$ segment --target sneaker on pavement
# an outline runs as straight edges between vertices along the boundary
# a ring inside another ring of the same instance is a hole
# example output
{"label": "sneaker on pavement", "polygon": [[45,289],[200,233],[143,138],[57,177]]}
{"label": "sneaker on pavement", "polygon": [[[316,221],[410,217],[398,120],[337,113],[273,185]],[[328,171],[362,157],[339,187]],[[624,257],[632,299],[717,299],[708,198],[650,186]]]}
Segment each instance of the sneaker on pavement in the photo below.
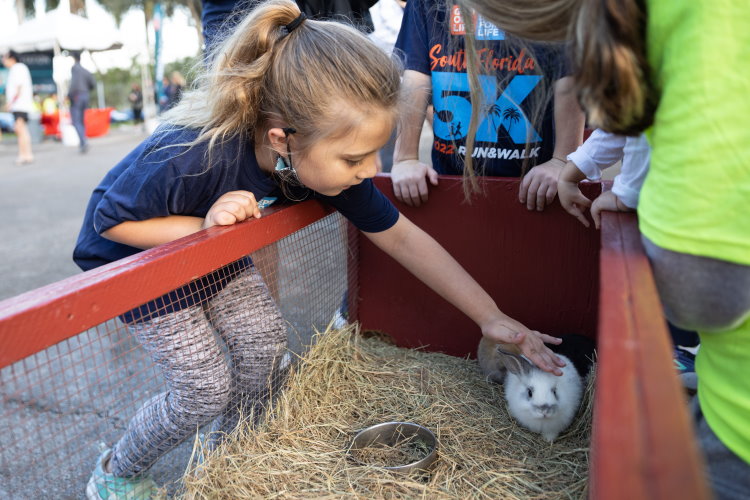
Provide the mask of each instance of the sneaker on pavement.
{"label": "sneaker on pavement", "polygon": [[108,449],[103,452],[99,458],[95,469],[87,485],[86,494],[88,500],[147,500],[158,497],[159,489],[154,481],[147,477],[134,477],[130,478],[122,477],[117,477],[112,474],[105,471],[103,465],[110,458],[111,450]]}

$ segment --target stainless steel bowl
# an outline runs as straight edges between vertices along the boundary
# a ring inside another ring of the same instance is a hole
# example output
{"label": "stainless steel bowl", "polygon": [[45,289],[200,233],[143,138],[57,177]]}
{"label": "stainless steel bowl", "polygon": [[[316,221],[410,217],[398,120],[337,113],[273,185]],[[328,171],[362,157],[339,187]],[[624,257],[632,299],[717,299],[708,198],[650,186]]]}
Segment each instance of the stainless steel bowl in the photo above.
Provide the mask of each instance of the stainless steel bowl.
{"label": "stainless steel bowl", "polygon": [[[434,434],[428,429],[418,424],[407,422],[386,422],[366,428],[358,432],[354,438],[349,449],[351,455],[351,450],[356,450],[366,448],[376,444],[381,444],[387,446],[393,446],[401,439],[414,436],[422,441],[428,450],[427,454],[424,458],[412,463],[393,466],[381,466],[381,468],[392,471],[402,472],[425,471],[431,467],[437,458],[438,443]],[[362,462],[352,454],[354,460],[363,465],[374,465]]]}

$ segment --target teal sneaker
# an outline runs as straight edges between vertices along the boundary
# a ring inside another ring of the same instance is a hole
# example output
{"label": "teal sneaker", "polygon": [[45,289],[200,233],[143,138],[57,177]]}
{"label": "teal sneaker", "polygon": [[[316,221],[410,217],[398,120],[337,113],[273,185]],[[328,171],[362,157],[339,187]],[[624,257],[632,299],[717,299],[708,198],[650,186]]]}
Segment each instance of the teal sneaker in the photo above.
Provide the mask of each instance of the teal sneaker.
{"label": "teal sneaker", "polygon": [[86,491],[86,495],[89,500],[148,500],[159,497],[159,489],[156,484],[152,479],[145,477],[136,477],[132,478],[118,477],[104,471],[103,465],[109,458],[112,450],[108,449],[102,453],[97,462],[97,464],[87,485]]}

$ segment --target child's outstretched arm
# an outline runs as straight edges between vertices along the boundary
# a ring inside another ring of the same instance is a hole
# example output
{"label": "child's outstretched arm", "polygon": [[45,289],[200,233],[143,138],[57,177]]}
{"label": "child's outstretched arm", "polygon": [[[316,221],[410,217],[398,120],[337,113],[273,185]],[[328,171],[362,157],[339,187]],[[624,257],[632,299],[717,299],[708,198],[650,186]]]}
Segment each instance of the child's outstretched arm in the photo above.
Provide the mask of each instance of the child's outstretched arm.
{"label": "child's outstretched arm", "polygon": [[595,199],[591,206],[590,210],[596,229],[600,229],[601,225],[601,211],[619,211],[624,212],[633,211],[636,209],[628,206],[611,190],[604,192]]}
{"label": "child's outstretched arm", "polygon": [[479,325],[483,334],[494,342],[516,344],[524,355],[543,370],[559,375],[563,372],[558,368],[566,365],[544,343],[560,344],[559,339],[527,328],[519,322],[502,313],[492,299],[468,273],[435,240],[401,214],[395,225],[389,229],[378,233],[364,233],[369,239],[437,293],[459,309]]}
{"label": "child's outstretched arm", "polygon": [[578,183],[584,179],[595,180],[601,179],[602,171],[623,158],[627,137],[609,133],[597,128],[584,143],[575,151],[567,156],[568,161],[561,174],[558,183],[558,194],[562,207],[587,227],[591,226],[583,213],[583,209],[591,206],[591,202],[583,195],[578,187]]}
{"label": "child's outstretched arm", "polygon": [[[597,129],[581,147],[567,157],[569,161],[565,166],[558,182],[558,193],[562,207],[589,228],[589,222],[583,214],[583,208],[590,207],[597,230],[600,226],[600,214],[602,210],[617,211],[633,211],[637,206],[640,191],[649,169],[650,157],[650,148],[644,135],[637,137],[627,137],[613,134]],[[621,172],[615,178],[612,190],[601,194],[592,204],[581,192],[578,186],[579,182],[587,178],[591,180],[599,180],[603,169],[607,168],[622,159]]]}
{"label": "child's outstretched arm", "polygon": [[141,249],[148,249],[172,241],[215,225],[230,225],[242,221],[251,217],[260,218],[261,214],[253,194],[247,191],[231,191],[219,197],[209,210],[205,218],[191,216],[173,215],[162,217],[157,217],[140,221],[129,221],[123,222],[103,232],[101,236],[107,239]]}
{"label": "child's outstretched arm", "polygon": [[584,209],[590,207],[592,202],[587,197],[583,195],[579,188],[579,183],[587,177],[573,161],[568,161],[561,172],[558,182],[558,194],[561,205],[567,212],[577,218],[584,226],[589,227],[590,224],[583,212]]}

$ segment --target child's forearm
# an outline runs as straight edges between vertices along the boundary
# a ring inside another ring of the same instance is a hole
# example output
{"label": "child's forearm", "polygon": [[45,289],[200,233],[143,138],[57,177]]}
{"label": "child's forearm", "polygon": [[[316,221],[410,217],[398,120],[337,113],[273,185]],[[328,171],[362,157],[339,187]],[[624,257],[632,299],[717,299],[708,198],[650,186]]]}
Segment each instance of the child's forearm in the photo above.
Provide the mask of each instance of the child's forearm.
{"label": "child's forearm", "polygon": [[602,174],[602,170],[607,168],[619,161],[623,159],[624,151],[626,144],[626,137],[606,132],[600,129],[595,129],[582,146],[569,155],[569,160],[574,162],[589,180],[599,180]]}
{"label": "child's forearm", "polygon": [[119,224],[101,233],[102,237],[115,242],[142,249],[149,249],[202,230],[204,219],[199,217],[172,215],[164,217],[159,217],[141,221],[127,221]]}
{"label": "child's forearm", "polygon": [[554,105],[555,139],[553,156],[565,162],[567,156],[578,148],[582,142],[585,123],[585,114],[581,108],[574,90],[572,77],[564,77],[554,83]]}
{"label": "child's forearm", "polygon": [[584,172],[572,161],[568,161],[563,168],[559,178],[559,182],[568,182],[572,183],[577,184],[587,178]]}
{"label": "child's forearm", "polygon": [[393,162],[418,159],[420,137],[429,100],[431,82],[429,76],[412,70],[406,70],[404,74],[402,85],[402,93],[406,96],[404,100],[410,107],[406,112],[401,113],[398,126],[398,131],[395,144]]}

